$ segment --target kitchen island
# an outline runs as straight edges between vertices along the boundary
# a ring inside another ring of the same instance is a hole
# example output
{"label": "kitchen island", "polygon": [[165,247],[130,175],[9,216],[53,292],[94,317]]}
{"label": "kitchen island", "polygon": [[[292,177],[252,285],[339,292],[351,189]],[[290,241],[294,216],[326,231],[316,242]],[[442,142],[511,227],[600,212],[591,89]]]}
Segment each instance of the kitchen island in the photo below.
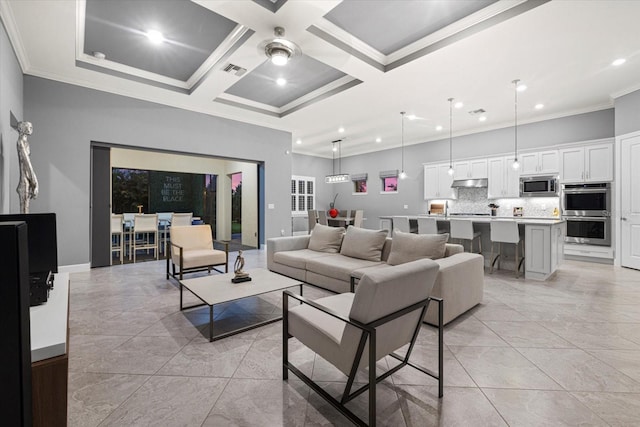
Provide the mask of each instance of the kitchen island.
{"label": "kitchen island", "polygon": [[[430,215],[431,218],[436,218],[439,229],[449,230],[449,222],[450,218],[459,219],[471,219],[475,230],[482,233],[483,256],[485,257],[485,265],[489,266],[491,262],[490,222],[498,220],[512,220],[518,223],[524,232],[525,261],[524,262],[525,278],[546,281],[556,270],[563,260],[564,240],[566,232],[566,223],[563,219],[553,218],[525,217],[500,217],[477,215],[466,216],[462,215]],[[513,245],[503,245],[503,255],[502,262],[503,268],[515,269]],[[380,216],[380,227],[393,230],[393,216]],[[409,217],[410,223],[417,223],[418,215],[405,215]]]}

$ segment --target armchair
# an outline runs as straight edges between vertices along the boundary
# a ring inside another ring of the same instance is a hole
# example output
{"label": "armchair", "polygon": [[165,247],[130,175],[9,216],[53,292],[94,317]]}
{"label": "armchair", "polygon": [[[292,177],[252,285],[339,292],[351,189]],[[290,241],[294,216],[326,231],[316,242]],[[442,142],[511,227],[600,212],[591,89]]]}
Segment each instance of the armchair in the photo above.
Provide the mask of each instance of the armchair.
{"label": "armchair", "polygon": [[[383,269],[372,269],[362,276],[355,293],[338,294],[313,301],[288,291],[283,292],[283,379],[288,380],[288,371],[292,372],[356,425],[368,425],[344,405],[365,391],[369,390],[369,426],[376,426],[376,384],[408,364],[438,380],[440,398],[443,394],[443,354],[442,299],[429,297],[439,268],[437,263],[426,258],[415,261]],[[348,377],[346,387],[339,401],[328,393],[288,361],[288,340],[293,336],[305,345],[331,363]],[[417,338],[426,309],[432,299],[438,303],[440,319],[439,328],[439,366],[437,374],[408,361]],[[400,361],[399,365],[376,377],[376,361],[388,355]],[[369,367],[368,383],[351,393],[357,371]],[[405,356],[398,355],[394,352],[409,343]],[[293,298],[302,304],[289,309],[289,298]]]}
{"label": "armchair", "polygon": [[[211,228],[207,223],[203,225],[175,226],[171,226],[171,241],[168,248],[166,258],[166,278],[173,277],[182,280],[184,273],[187,273],[207,270],[210,273],[212,269],[221,273],[223,272],[214,267],[224,265],[225,269],[224,273],[228,272],[228,242],[221,242],[225,247],[224,251],[214,249]],[[175,272],[178,265],[179,273]],[[172,268],[170,273],[170,263]]]}

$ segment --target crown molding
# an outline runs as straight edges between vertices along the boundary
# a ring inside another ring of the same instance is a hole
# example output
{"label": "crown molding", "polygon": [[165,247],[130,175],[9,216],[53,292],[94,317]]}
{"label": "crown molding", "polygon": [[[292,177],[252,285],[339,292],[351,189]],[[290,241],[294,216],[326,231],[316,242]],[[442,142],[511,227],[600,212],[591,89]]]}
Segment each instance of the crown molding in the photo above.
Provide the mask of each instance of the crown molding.
{"label": "crown molding", "polygon": [[4,25],[13,49],[23,73],[27,73],[32,68],[21,37],[18,28],[10,3],[6,1],[0,1],[0,17]]}

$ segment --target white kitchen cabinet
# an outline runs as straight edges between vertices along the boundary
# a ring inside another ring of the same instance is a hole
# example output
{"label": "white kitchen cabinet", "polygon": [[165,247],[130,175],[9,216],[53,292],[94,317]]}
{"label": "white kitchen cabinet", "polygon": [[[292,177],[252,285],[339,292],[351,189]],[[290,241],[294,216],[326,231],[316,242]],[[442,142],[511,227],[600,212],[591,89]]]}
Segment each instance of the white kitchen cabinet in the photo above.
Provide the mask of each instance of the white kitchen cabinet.
{"label": "white kitchen cabinet", "polygon": [[439,199],[454,199],[458,196],[456,190],[450,187],[454,177],[448,174],[449,166],[448,162],[443,164],[427,165],[424,166],[424,200]]}
{"label": "white kitchen cabinet", "polygon": [[520,155],[521,170],[520,175],[539,175],[548,174],[553,175],[558,174],[559,171],[558,150],[549,150],[547,151],[528,153],[524,153]]}
{"label": "white kitchen cabinet", "polygon": [[559,221],[555,223],[545,224],[525,224],[525,277],[528,279],[541,280],[545,280],[554,273],[558,265],[562,262],[563,254],[564,237],[566,233],[566,223]]}
{"label": "white kitchen cabinet", "polygon": [[518,170],[512,168],[514,158],[512,155],[507,157],[498,157],[488,159],[488,199],[507,198],[514,198],[519,197],[519,180],[520,174]]}
{"label": "white kitchen cabinet", "polygon": [[594,182],[605,182],[613,180],[613,145],[609,143],[605,144],[589,145],[581,147],[574,147],[560,150],[560,181],[569,183]]}
{"label": "white kitchen cabinet", "polygon": [[474,159],[476,160],[463,161],[459,161],[453,164],[454,170],[454,179],[458,180],[461,179],[484,179],[488,178],[487,159]]}

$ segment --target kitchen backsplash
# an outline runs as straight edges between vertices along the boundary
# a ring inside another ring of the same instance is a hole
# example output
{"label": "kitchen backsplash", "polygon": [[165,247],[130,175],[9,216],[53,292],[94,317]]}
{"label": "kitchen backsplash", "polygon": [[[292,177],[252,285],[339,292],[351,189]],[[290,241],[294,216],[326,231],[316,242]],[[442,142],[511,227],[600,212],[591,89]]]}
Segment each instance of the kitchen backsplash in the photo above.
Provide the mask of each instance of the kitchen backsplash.
{"label": "kitchen backsplash", "polygon": [[488,200],[487,195],[487,188],[458,188],[458,200],[449,200],[449,213],[490,213],[489,203],[494,203],[499,206],[497,212],[497,216],[513,216],[513,207],[523,207],[523,217],[551,217],[555,208],[559,209],[559,197],[541,197],[500,199]]}

